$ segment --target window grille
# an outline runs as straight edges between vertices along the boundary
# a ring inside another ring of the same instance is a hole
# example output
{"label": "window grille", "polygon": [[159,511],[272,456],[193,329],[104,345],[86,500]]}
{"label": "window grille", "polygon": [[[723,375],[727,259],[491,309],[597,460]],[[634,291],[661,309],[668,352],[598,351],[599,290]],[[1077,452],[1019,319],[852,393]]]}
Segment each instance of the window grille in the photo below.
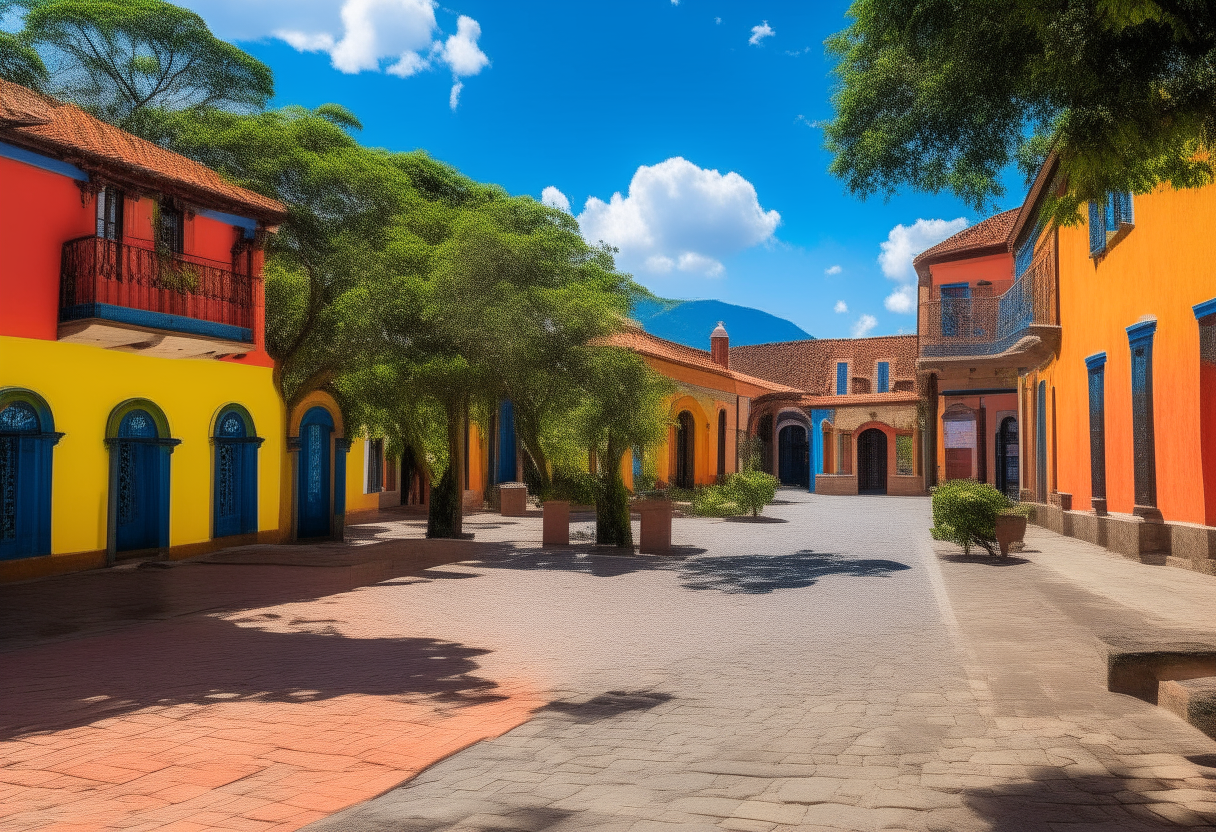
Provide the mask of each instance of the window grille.
{"label": "window grille", "polygon": [[1127,192],[1108,194],[1102,204],[1090,201],[1088,210],[1090,254],[1094,256],[1105,252],[1112,238],[1125,227],[1131,227],[1134,223],[1132,194]]}
{"label": "window grille", "polygon": [[123,235],[122,231],[123,219],[123,192],[111,187],[104,187],[97,193],[96,216],[96,236],[105,239],[121,241]]}
{"label": "window grille", "polygon": [[1131,357],[1132,413],[1135,495],[1135,505],[1156,507],[1154,414],[1153,405],[1152,346],[1156,323],[1152,321],[1128,328]]}
{"label": "window grille", "polygon": [[837,362],[836,395],[845,395],[848,391],[848,366],[846,362]]}
{"label": "window grille", "polygon": [[913,475],[913,435],[896,435],[896,473],[899,475]]}
{"label": "window grille", "polygon": [[883,393],[889,392],[889,362],[878,362],[877,367],[877,393]]}
{"label": "window grille", "polygon": [[160,209],[160,226],[158,240],[158,245],[165,250],[172,253],[181,254],[184,250],[184,218],[182,212],[173,210],[161,204]]}
{"label": "window grille", "polygon": [[376,439],[368,440],[367,445],[368,462],[367,467],[367,484],[366,493],[376,493],[382,490],[383,477],[384,443],[383,437]]}

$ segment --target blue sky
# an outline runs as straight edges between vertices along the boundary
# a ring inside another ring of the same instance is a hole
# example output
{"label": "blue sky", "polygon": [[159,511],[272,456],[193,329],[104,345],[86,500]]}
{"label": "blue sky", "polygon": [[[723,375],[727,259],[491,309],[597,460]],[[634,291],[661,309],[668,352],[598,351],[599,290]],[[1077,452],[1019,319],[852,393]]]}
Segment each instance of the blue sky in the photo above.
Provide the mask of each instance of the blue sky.
{"label": "blue sky", "polygon": [[[361,141],[395,150],[423,149],[474,178],[540,199],[546,188],[556,188],[589,237],[619,244],[622,264],[657,295],[682,298],[713,298],[756,307],[789,319],[819,338],[914,331],[915,315],[907,299],[911,254],[981,217],[951,197],[908,193],[889,200],[858,201],[826,172],[829,160],[814,122],[830,117],[831,79],[822,41],[845,26],[846,2],[718,2],[714,0],[597,0],[512,3],[490,0],[454,0],[450,8],[422,0],[186,0],[220,36],[235,41],[275,69],[278,104],[342,103],[356,112],[365,125]],[[1022,183],[1012,174],[1003,208],[1020,203]]]}

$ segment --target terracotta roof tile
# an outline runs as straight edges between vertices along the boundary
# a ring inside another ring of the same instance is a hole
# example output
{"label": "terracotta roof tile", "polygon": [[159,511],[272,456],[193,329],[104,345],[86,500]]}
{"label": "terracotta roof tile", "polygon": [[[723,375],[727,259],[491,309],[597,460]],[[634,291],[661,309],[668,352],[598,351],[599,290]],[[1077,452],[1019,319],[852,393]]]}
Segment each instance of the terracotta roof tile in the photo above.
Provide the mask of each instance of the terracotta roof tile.
{"label": "terracotta roof tile", "polygon": [[923,252],[914,259],[914,264],[919,266],[945,259],[951,259],[970,251],[1008,245],[1010,234],[1020,211],[1020,207],[997,214],[963,230]]}
{"label": "terracotta roof tile", "polygon": [[800,392],[785,385],[725,368],[714,361],[708,351],[701,350],[654,336],[635,326],[630,327],[609,337],[604,343],[628,349],[638,354],[709,372],[730,379],[764,388],[771,391]]}
{"label": "terracotta roof tile", "polygon": [[837,362],[849,363],[850,389],[853,377],[869,380],[872,389],[876,382],[876,366],[879,361],[889,361],[889,379],[893,392],[897,382],[910,383],[915,391],[915,365],[918,348],[916,335],[904,335],[854,339],[818,339],[734,347],[730,349],[731,365],[746,373],[799,390],[811,396],[827,396],[840,405],[846,403],[844,399],[867,395],[886,402],[908,394],[902,391],[883,394],[860,394],[844,397],[835,395]]}
{"label": "terracotta roof tile", "polygon": [[148,183],[167,182],[211,207],[235,213],[249,213],[270,223],[279,222],[286,216],[286,209],[281,203],[228,182],[212,169],[139,138],[88,114],[77,107],[38,96],[23,86],[0,80],[0,140],[13,142],[86,168],[94,168]]}

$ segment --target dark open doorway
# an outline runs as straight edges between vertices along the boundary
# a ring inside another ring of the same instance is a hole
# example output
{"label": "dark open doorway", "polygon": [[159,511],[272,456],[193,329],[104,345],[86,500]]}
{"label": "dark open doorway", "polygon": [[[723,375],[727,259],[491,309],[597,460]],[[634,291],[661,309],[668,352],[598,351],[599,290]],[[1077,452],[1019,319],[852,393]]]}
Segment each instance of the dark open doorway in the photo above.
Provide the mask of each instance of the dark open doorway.
{"label": "dark open doorway", "polygon": [[682,411],[677,418],[675,445],[676,458],[674,484],[680,488],[693,488],[695,483],[694,461],[695,435],[695,424],[691,413],[687,411]]}
{"label": "dark open doorway", "polygon": [[779,459],[779,478],[782,484],[809,487],[809,446],[805,428],[798,425],[787,425],[780,430],[778,437]]}
{"label": "dark open doorway", "polygon": [[862,432],[857,439],[857,454],[858,494],[887,494],[887,435],[877,428],[871,428]]}

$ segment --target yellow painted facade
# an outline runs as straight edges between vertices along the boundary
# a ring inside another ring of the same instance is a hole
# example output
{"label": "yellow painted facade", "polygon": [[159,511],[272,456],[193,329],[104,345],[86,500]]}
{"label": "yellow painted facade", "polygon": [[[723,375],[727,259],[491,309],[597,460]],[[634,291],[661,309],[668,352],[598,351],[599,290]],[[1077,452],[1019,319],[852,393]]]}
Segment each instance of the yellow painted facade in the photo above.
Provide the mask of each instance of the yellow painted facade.
{"label": "yellow painted facade", "polygon": [[[109,451],[105,443],[107,421],[115,407],[131,399],[149,399],[165,413],[172,437],[182,441],[171,454],[169,543],[172,555],[197,553],[194,548],[178,549],[211,542],[215,452],[211,441],[215,421],[226,404],[240,404],[251,415],[257,435],[266,438],[258,453],[258,539],[279,539],[285,449],[284,410],[274,388],[270,368],[212,360],[168,359],[39,339],[0,337],[0,388],[27,389],[43,397],[52,412],[55,430],[64,434],[53,450],[51,558],[81,553],[103,553],[106,547],[109,488]],[[31,568],[17,560],[0,563],[0,568]],[[60,571],[42,564],[41,574]]]}

